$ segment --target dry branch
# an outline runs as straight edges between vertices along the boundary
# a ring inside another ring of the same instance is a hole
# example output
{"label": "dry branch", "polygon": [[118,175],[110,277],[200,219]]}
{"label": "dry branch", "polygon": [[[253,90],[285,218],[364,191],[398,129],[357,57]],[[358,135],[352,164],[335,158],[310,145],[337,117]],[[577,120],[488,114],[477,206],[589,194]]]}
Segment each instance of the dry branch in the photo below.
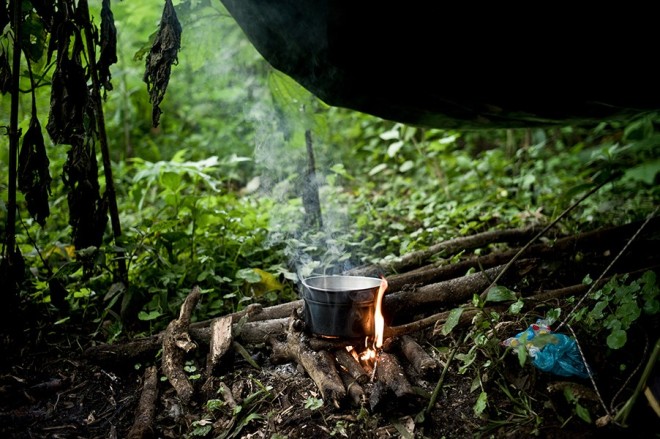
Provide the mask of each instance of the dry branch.
{"label": "dry branch", "polygon": [[133,424],[127,436],[127,439],[141,439],[149,437],[153,434],[153,425],[155,417],[155,406],[158,394],[157,383],[158,385],[157,374],[157,369],[154,365],[145,370],[142,391],[136,412]]}
{"label": "dry branch", "polygon": [[[490,284],[492,280],[504,267],[500,266],[459,278],[424,286],[412,291],[404,291],[386,295],[383,304],[383,314],[391,320],[391,316],[409,315],[411,310],[423,306],[427,307],[431,305],[435,306],[450,303],[460,303],[472,298],[473,294],[480,292]],[[531,266],[532,261],[526,260],[516,264],[517,271],[526,270]]]}
{"label": "dry branch", "polygon": [[465,250],[469,250],[486,246],[494,243],[507,242],[521,242],[534,236],[541,229],[533,228],[521,228],[519,229],[513,229],[489,231],[473,235],[451,239],[431,246],[427,249],[407,254],[401,257],[396,262],[383,262],[373,265],[349,270],[346,274],[350,275],[371,276],[377,276],[381,274],[398,273],[408,271],[421,266],[434,256],[441,257],[447,257]]}
{"label": "dry branch", "polygon": [[179,318],[170,322],[165,332],[163,340],[163,347],[162,370],[165,375],[183,403],[187,404],[190,400],[194,392],[193,386],[188,379],[183,369],[185,354],[196,348],[195,344],[190,337],[188,330],[192,312],[201,296],[200,288],[195,286],[182,305]]}

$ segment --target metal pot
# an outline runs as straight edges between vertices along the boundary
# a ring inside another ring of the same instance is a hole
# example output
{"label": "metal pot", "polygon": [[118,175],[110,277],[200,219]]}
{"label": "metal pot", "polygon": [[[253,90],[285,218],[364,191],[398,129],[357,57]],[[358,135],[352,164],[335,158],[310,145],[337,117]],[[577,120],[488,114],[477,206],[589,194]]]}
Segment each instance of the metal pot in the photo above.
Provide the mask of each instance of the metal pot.
{"label": "metal pot", "polygon": [[375,299],[381,282],[379,278],[352,276],[316,276],[302,280],[302,297],[304,302],[303,311],[303,317],[311,332],[319,335],[341,337],[360,337],[373,335],[374,327],[374,315]]}

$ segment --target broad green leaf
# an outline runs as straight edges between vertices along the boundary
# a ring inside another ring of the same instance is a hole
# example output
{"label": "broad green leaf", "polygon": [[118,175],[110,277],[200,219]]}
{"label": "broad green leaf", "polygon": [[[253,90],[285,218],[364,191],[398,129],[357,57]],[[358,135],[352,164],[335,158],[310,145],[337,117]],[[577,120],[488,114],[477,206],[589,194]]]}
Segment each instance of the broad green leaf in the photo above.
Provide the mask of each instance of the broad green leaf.
{"label": "broad green leaf", "polygon": [[577,416],[584,421],[588,423],[592,422],[588,409],[576,402],[575,408]]}
{"label": "broad green leaf", "polygon": [[516,300],[517,298],[515,293],[509,289],[503,286],[494,286],[487,292],[486,302],[500,302],[507,301]]}
{"label": "broad green leaf", "polygon": [[396,156],[398,152],[404,145],[403,141],[398,140],[389,145],[387,152],[388,156],[392,158]]}
{"label": "broad green leaf", "polygon": [[627,341],[627,335],[626,331],[619,329],[615,329],[617,330],[613,330],[607,338],[607,345],[612,349],[619,349],[625,345]]}
{"label": "broad green leaf", "polygon": [[148,313],[144,311],[140,311],[138,315],[138,319],[144,321],[148,321],[156,319],[162,315],[161,311],[154,310],[149,312]]}
{"label": "broad green leaf", "polygon": [[414,162],[410,160],[406,160],[399,168],[399,172],[404,173],[414,168],[415,166]]}
{"label": "broad green leaf", "polygon": [[524,306],[524,302],[522,299],[518,299],[517,301],[510,305],[509,309],[509,313],[516,315],[520,313]]}
{"label": "broad green leaf", "polygon": [[459,307],[451,310],[447,319],[443,326],[441,331],[442,335],[446,336],[456,327],[460,320],[460,316],[462,315],[463,311],[463,307]]}
{"label": "broad green leaf", "polygon": [[261,275],[251,268],[244,269],[238,270],[236,274],[236,278],[244,280],[249,283],[257,283],[261,281]]}
{"label": "broad green leaf", "polygon": [[589,313],[588,316],[595,320],[599,320],[603,318],[603,311],[607,306],[609,302],[604,300],[601,300],[595,304],[593,308]]}
{"label": "broad green leaf", "polygon": [[525,366],[528,356],[527,350],[524,344],[519,344],[519,345],[515,347],[520,366],[523,367]]}
{"label": "broad green leaf", "polygon": [[473,408],[473,409],[475,416],[479,417],[483,413],[487,406],[488,401],[487,394],[486,392],[482,391],[477,399],[477,400]]}
{"label": "broad green leaf", "polygon": [[379,173],[387,168],[387,164],[383,163],[377,165],[370,170],[368,174],[369,176],[373,176]]}

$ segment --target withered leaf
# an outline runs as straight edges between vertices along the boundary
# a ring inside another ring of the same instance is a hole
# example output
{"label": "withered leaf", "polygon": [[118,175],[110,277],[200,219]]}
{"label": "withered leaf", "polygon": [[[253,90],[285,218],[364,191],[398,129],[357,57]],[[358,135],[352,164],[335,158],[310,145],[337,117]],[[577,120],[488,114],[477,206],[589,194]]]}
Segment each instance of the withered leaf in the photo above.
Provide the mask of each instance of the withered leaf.
{"label": "withered leaf", "polygon": [[171,72],[171,66],[177,62],[177,55],[180,48],[182,28],[179,22],[173,5],[171,0],[166,0],[160,24],[158,33],[149,53],[147,56],[145,73],[144,77],[150,96],[150,100],[153,106],[152,117],[152,123],[154,127],[158,126],[161,113],[160,105],[165,95]]}
{"label": "withered leaf", "polygon": [[113,14],[111,8],[111,0],[103,0],[102,5],[101,13],[100,54],[97,66],[99,80],[105,90],[112,90],[110,66],[117,62],[117,37]]}
{"label": "withered leaf", "polygon": [[0,56],[0,94],[6,94],[10,89],[12,80],[11,79],[11,70],[9,62],[5,53],[1,53]]}
{"label": "withered leaf", "polygon": [[73,230],[73,243],[78,250],[90,247],[100,247],[107,222],[107,212],[108,208],[106,200],[100,196],[100,192],[98,180],[98,167],[93,139],[89,137],[86,142],[79,138],[74,138],[65,163],[63,179],[68,188],[69,222]]}
{"label": "withered leaf", "polygon": [[[85,71],[81,62],[82,42],[78,31],[74,29],[61,29],[62,33],[59,40],[56,69],[52,78],[49,120],[46,128],[53,141],[62,144],[73,144],[75,138],[85,137],[85,122],[89,126],[94,126],[93,119],[93,111],[88,111],[89,107],[90,97]],[[72,53],[69,59],[69,47],[72,35],[74,39]]]}
{"label": "withered leaf", "polygon": [[41,126],[34,110],[27,132],[24,137],[18,160],[18,187],[25,197],[29,214],[43,227],[50,213],[48,201],[50,190],[51,177],[49,171],[49,161],[46,151]]}

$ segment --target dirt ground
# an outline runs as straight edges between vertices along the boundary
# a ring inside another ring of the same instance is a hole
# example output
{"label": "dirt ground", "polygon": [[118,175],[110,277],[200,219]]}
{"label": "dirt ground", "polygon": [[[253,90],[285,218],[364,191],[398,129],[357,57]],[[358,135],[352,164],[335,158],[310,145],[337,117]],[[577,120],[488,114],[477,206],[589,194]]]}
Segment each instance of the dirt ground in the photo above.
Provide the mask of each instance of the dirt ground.
{"label": "dirt ground", "polygon": [[[475,416],[474,407],[480,392],[474,388],[474,373],[462,373],[457,361],[451,362],[436,403],[428,413],[424,413],[438,378],[422,379],[406,366],[406,372],[412,379],[417,397],[402,399],[378,389],[371,382],[364,386],[368,396],[380,391],[376,407],[368,399],[360,406],[347,403],[338,408],[321,405],[319,392],[310,378],[294,364],[271,365],[267,346],[248,349],[259,370],[238,355],[213,381],[212,391],[207,395],[199,390],[191,405],[183,407],[167,380],[159,379],[154,437],[165,438],[328,438],[332,437],[385,438],[541,437],[545,438],[640,437],[660,437],[660,422],[642,395],[635,405],[625,428],[611,423],[603,427],[596,427],[596,419],[606,415],[588,380],[558,377],[529,367],[521,368],[515,356],[505,356],[503,369],[507,385],[504,389],[494,377],[481,376],[480,380],[488,395],[487,406],[481,416]],[[70,329],[65,333],[57,331],[57,327],[42,327],[36,319],[26,319],[18,330],[3,333],[0,375],[0,438],[124,438],[132,426],[141,392],[143,372],[148,364],[96,364],[83,357],[84,349],[92,343],[81,326],[79,333]],[[608,404],[623,385],[625,397],[619,397],[619,404],[626,400],[637,381],[624,382],[627,377],[620,369],[625,364],[631,368],[651,342],[646,338],[657,336],[657,322],[650,322],[645,331],[639,330],[625,352],[619,352],[617,358],[605,357],[603,350],[587,344],[586,348],[602,398]],[[448,337],[434,339],[425,334],[425,349],[442,364],[446,364],[447,354],[430,346],[443,347],[454,341]],[[580,418],[561,390],[568,386],[578,395],[578,403],[590,413],[591,423]],[[204,366],[204,351],[190,358],[190,374],[194,377]],[[230,390],[236,403],[233,408],[222,399],[221,382]],[[194,381],[198,391],[202,383]]]}

